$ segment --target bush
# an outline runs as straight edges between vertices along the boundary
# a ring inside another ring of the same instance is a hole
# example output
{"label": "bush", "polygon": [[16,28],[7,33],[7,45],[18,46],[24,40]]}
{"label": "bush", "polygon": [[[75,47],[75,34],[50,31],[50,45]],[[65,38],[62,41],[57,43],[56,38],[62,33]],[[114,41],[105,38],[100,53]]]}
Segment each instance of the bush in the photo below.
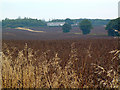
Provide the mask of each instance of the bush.
{"label": "bush", "polygon": [[90,21],[86,19],[84,20],[83,20],[79,23],[79,27],[82,31],[83,34],[86,35],[84,34],[89,34],[91,29],[92,29],[92,25]]}
{"label": "bush", "polygon": [[111,20],[107,25],[105,29],[108,30],[108,36],[119,36],[119,33],[118,33],[120,30],[120,18],[116,18],[118,19]]}
{"label": "bush", "polygon": [[67,23],[65,23],[62,27],[64,33],[66,33],[70,32],[71,28],[71,25]]}

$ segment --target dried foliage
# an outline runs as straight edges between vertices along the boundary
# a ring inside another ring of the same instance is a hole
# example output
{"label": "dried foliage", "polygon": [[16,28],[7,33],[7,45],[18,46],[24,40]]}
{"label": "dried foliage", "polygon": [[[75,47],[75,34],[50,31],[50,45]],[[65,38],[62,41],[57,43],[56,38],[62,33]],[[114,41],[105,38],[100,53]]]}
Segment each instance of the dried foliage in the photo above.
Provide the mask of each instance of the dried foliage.
{"label": "dried foliage", "polygon": [[117,40],[107,39],[85,40],[80,39],[82,40],[70,40],[40,41],[19,41],[7,40],[3,41],[2,64],[2,87],[5,88],[106,88],[117,88],[118,86],[118,82],[117,78],[118,78],[117,68],[118,64],[116,59],[112,60],[114,56],[113,54],[109,53],[111,51],[116,49],[117,47]]}

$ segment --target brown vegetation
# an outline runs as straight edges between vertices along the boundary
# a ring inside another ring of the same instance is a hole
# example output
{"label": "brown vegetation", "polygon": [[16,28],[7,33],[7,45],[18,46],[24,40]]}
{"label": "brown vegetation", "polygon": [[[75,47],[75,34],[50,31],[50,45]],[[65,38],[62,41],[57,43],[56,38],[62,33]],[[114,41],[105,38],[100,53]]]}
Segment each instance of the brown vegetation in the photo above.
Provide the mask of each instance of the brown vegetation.
{"label": "brown vegetation", "polygon": [[110,88],[114,88],[118,87],[118,80],[117,82],[118,75],[117,70],[118,62],[116,58],[113,60],[114,55],[108,52],[117,49],[117,40],[113,39],[90,39],[86,40],[80,39],[82,40],[55,40],[51,41],[27,40],[4,40],[3,43],[2,52],[3,50],[2,59],[3,57],[2,64],[2,87],[5,88],[92,88],[105,87]]}
{"label": "brown vegetation", "polygon": [[[9,28],[3,28],[2,33],[3,39],[9,40],[13,39],[11,40],[54,40],[58,39],[56,40],[69,39],[79,39],[83,38],[81,39],[88,38],[110,38],[107,35],[107,30],[104,30],[106,29],[102,26],[98,26],[96,27],[95,27],[92,29],[90,34],[86,36],[80,34],[82,34],[82,33],[80,29],[78,28],[80,27],[72,27],[72,31],[71,29],[70,32],[66,34],[67,33],[63,33],[62,28],[63,27],[41,27],[37,28],[39,27],[29,28],[33,30],[34,30],[34,32],[33,32],[26,30],[15,29],[11,28],[13,29]],[[41,32],[42,31],[45,33],[40,33],[35,31],[39,31]]]}

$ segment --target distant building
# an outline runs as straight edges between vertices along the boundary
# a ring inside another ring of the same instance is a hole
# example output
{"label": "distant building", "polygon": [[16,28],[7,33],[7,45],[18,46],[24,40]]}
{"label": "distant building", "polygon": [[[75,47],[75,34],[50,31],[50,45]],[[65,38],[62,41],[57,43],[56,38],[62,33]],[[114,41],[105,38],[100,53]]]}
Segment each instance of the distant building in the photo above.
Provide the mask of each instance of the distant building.
{"label": "distant building", "polygon": [[71,26],[78,26],[78,23],[74,23],[76,24],[71,24]]}
{"label": "distant building", "polygon": [[66,23],[64,22],[49,22],[48,21],[47,26],[62,26]]}
{"label": "distant building", "polygon": [[[64,22],[49,22],[48,21],[47,26],[62,26],[66,23]],[[71,24],[71,26],[78,26],[78,23],[73,23],[75,24]]]}

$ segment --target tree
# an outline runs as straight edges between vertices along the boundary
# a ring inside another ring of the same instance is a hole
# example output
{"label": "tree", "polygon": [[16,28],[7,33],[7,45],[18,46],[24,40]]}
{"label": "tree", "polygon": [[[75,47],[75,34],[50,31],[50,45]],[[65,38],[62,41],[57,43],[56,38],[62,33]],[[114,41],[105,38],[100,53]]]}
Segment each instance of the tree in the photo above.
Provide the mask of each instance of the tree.
{"label": "tree", "polygon": [[67,18],[66,20],[65,18],[65,23],[67,23],[71,25],[72,23],[73,25],[73,21],[71,19]]}
{"label": "tree", "polygon": [[82,32],[84,35],[89,34],[91,29],[92,29],[92,25],[90,21],[86,19],[82,20],[79,24],[79,28],[83,31]]}
{"label": "tree", "polygon": [[23,18],[13,19],[7,19],[7,18],[4,20],[2,20],[2,27],[4,28],[8,28],[8,27],[12,28],[21,27],[38,27],[47,26],[47,23],[44,21],[36,19],[29,18],[25,18],[21,19]]}
{"label": "tree", "polygon": [[65,23],[62,27],[64,33],[66,33],[70,32],[71,28],[71,25],[67,23]]}
{"label": "tree", "polygon": [[108,36],[119,36],[119,33],[118,33],[120,30],[120,16],[119,18],[111,20],[107,25],[105,29],[108,30]]}

